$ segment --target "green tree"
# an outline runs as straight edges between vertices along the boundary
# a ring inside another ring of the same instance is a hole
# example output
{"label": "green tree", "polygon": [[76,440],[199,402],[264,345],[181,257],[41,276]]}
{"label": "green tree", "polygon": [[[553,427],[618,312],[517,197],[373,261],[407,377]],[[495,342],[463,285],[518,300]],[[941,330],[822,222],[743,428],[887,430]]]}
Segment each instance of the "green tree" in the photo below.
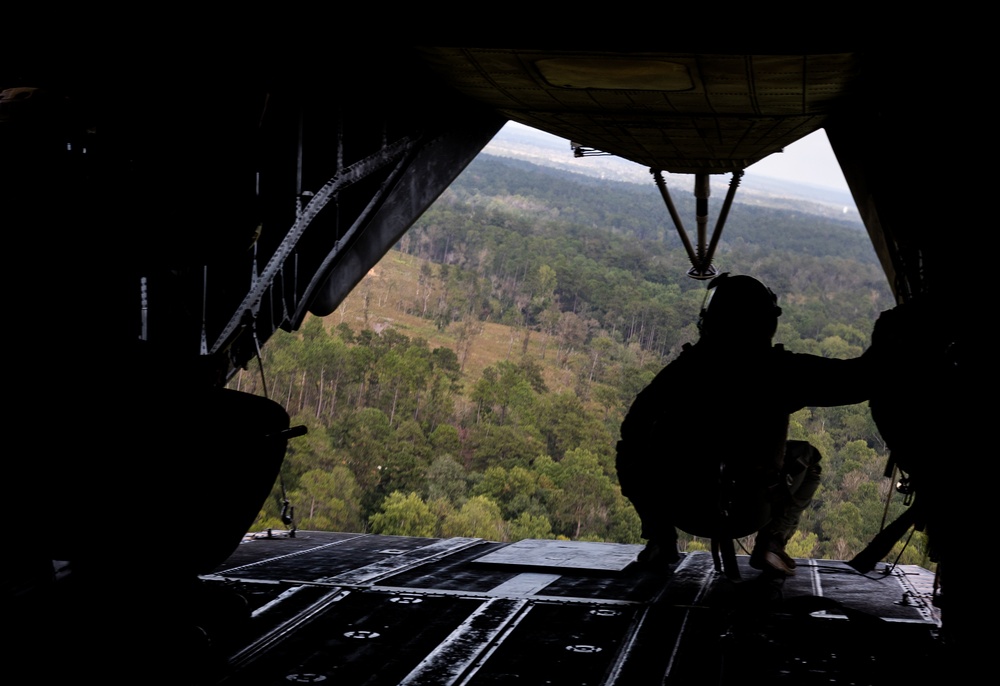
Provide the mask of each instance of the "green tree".
{"label": "green tree", "polygon": [[545,515],[533,515],[528,512],[521,512],[517,517],[508,522],[509,535],[507,540],[516,541],[528,539],[549,539],[554,538],[551,522]]}
{"label": "green tree", "polygon": [[490,466],[498,465],[509,469],[515,465],[529,466],[534,458],[544,452],[544,445],[536,433],[529,427],[480,425],[472,428],[469,438],[469,444],[472,454],[471,467],[479,472]]}
{"label": "green tree", "polygon": [[295,508],[295,523],[298,528],[309,530],[336,531],[348,532],[364,530],[364,523],[360,515],[361,509],[358,486],[350,470],[342,466],[337,466],[330,471],[314,470],[305,473],[299,481],[299,487],[289,494],[289,501]]}
{"label": "green tree", "polygon": [[329,470],[339,464],[332,439],[322,421],[315,418],[312,412],[304,412],[291,417],[290,426],[306,426],[306,434],[288,442],[286,457],[281,469],[281,474],[288,488],[294,487],[303,473],[312,469]]}
{"label": "green tree", "polygon": [[350,468],[363,494],[362,500],[366,512],[370,512],[374,506],[385,494],[382,490],[383,471],[386,467],[388,451],[393,439],[393,431],[384,412],[375,408],[362,408],[342,418],[330,431],[338,455],[343,463]]}
{"label": "green tree", "polygon": [[443,536],[450,537],[454,536],[475,537],[493,541],[504,541],[508,540],[504,521],[498,505],[488,497],[481,495],[470,497],[458,511],[449,516],[441,523],[441,531]]}
{"label": "green tree", "polygon": [[558,462],[568,450],[585,447],[594,452],[599,456],[606,471],[612,472],[611,451],[614,441],[602,422],[595,416],[589,412],[577,396],[569,391],[545,395],[538,401],[534,422],[545,442],[547,453]]}
{"label": "green tree", "polygon": [[377,534],[403,536],[431,537],[435,535],[437,518],[417,493],[404,494],[397,491],[390,494],[382,503],[378,512],[372,515],[369,520],[372,532]]}
{"label": "green tree", "polygon": [[426,390],[423,394],[414,417],[430,432],[455,420],[455,410],[456,388],[448,373],[438,368],[432,368]]}
{"label": "green tree", "polygon": [[431,448],[419,424],[411,419],[401,424],[391,435],[384,456],[380,477],[380,489],[386,492],[398,491],[409,492],[425,492],[424,482],[430,463]]}
{"label": "green tree", "polygon": [[812,558],[817,547],[818,543],[818,537],[816,533],[811,532],[803,534],[802,530],[796,530],[786,545],[785,550],[788,555],[794,558]]}
{"label": "green tree", "polygon": [[500,505],[503,517],[508,520],[515,519],[523,514],[538,515],[546,514],[543,489],[539,486],[537,473],[525,467],[516,465],[509,469],[494,465],[486,469],[482,477],[471,490],[474,495],[484,495]]}
{"label": "green tree", "polygon": [[511,362],[504,360],[485,368],[480,379],[476,384],[472,393],[472,399],[477,403],[479,419],[500,425],[506,424],[510,415],[516,422],[529,412],[534,403],[535,395],[530,381],[522,368]]}
{"label": "green tree", "polygon": [[454,505],[459,505],[464,502],[469,488],[469,476],[463,467],[452,456],[445,454],[441,454],[434,458],[427,470],[425,481],[426,493],[428,502],[443,500]]}
{"label": "green tree", "polygon": [[825,540],[821,542],[821,550],[825,558],[843,560],[850,559],[863,548],[865,544],[862,537],[863,519],[860,510],[853,502],[842,502],[837,505],[828,509],[821,526]]}
{"label": "green tree", "polygon": [[585,536],[606,537],[610,511],[613,507],[616,487],[605,473],[596,454],[583,448],[567,451],[562,461],[545,468],[559,489],[554,500],[552,514],[556,530],[575,540]]}
{"label": "green tree", "polygon": [[447,424],[440,424],[434,428],[429,437],[431,448],[434,453],[439,455],[444,454],[456,456],[460,454],[461,446],[461,442],[458,431],[453,425]]}
{"label": "green tree", "polygon": [[631,503],[621,495],[620,490],[616,487],[609,512],[608,533],[606,540],[616,542],[635,544],[643,542],[641,531],[641,520]]}
{"label": "green tree", "polygon": [[820,342],[819,349],[822,356],[829,358],[844,359],[848,359],[860,356],[863,351],[860,346],[854,346],[845,341],[839,336],[826,336]]}

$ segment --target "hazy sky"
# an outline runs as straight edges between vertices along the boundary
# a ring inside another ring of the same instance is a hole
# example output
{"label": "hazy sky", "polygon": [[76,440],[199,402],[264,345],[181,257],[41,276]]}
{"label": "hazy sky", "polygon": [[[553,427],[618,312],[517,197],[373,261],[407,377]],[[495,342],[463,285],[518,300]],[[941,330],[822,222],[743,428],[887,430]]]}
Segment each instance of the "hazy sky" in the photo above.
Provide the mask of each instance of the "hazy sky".
{"label": "hazy sky", "polygon": [[793,181],[847,191],[848,187],[835,156],[824,131],[820,130],[786,147],[784,152],[773,154],[748,168],[747,172],[778,179]]}
{"label": "hazy sky", "polygon": [[[820,130],[787,147],[784,152],[773,154],[748,168],[746,173],[782,180],[812,185],[844,192],[848,192],[848,187],[824,131]],[[529,131],[536,135],[551,139],[553,147],[567,148],[566,141],[530,128],[514,122],[508,122],[497,138],[503,138],[506,132]]]}

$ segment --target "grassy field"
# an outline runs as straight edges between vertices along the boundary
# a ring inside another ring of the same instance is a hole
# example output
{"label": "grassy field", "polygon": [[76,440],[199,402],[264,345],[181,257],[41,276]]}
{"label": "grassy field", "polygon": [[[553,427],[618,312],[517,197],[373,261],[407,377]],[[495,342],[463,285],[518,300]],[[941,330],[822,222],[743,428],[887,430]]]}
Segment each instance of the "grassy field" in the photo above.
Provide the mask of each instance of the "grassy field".
{"label": "grassy field", "polygon": [[[431,349],[444,346],[455,351],[463,363],[463,371],[467,383],[473,383],[481,377],[483,369],[502,360],[518,360],[521,355],[526,331],[494,322],[476,322],[464,357],[459,341],[462,324],[456,321],[441,332],[432,319],[419,316],[424,287],[420,283],[420,275],[424,260],[398,251],[390,251],[366,276],[334,312],[325,318],[326,327],[333,328],[344,322],[355,331],[367,329],[380,332],[390,327],[411,339],[424,338]],[[529,337],[527,352],[542,365],[544,379],[550,391],[561,392],[573,388],[573,371],[567,366],[557,364],[555,347],[551,340],[543,355],[544,334],[532,330]],[[436,275],[429,286],[433,289],[441,289]],[[431,264],[434,274],[438,273],[438,265]],[[432,292],[430,302],[435,302],[436,293]]]}

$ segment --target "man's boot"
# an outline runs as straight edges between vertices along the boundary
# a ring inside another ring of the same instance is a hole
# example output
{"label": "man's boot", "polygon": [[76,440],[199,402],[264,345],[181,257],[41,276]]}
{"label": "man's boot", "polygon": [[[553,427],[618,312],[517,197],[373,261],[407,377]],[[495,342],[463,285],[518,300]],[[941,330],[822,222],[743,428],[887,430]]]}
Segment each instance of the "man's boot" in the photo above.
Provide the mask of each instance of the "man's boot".
{"label": "man's boot", "polygon": [[752,568],[759,570],[770,569],[786,575],[794,575],[796,566],[795,561],[785,553],[783,545],[773,538],[764,535],[758,534],[754,548],[751,554],[749,563]]}

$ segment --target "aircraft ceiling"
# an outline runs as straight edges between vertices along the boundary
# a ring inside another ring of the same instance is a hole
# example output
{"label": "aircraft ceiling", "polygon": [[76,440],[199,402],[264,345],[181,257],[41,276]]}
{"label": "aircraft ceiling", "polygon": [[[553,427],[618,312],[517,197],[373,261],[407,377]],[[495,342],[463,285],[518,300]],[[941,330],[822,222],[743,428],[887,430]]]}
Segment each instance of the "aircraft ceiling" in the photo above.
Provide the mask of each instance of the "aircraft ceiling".
{"label": "aircraft ceiling", "polygon": [[820,128],[859,84],[865,64],[861,55],[850,51],[822,53],[760,53],[701,52],[569,50],[502,48],[423,47],[416,52],[433,72],[456,90],[513,120],[564,138],[587,148],[610,153],[654,169],[675,173],[727,173],[743,169]]}

